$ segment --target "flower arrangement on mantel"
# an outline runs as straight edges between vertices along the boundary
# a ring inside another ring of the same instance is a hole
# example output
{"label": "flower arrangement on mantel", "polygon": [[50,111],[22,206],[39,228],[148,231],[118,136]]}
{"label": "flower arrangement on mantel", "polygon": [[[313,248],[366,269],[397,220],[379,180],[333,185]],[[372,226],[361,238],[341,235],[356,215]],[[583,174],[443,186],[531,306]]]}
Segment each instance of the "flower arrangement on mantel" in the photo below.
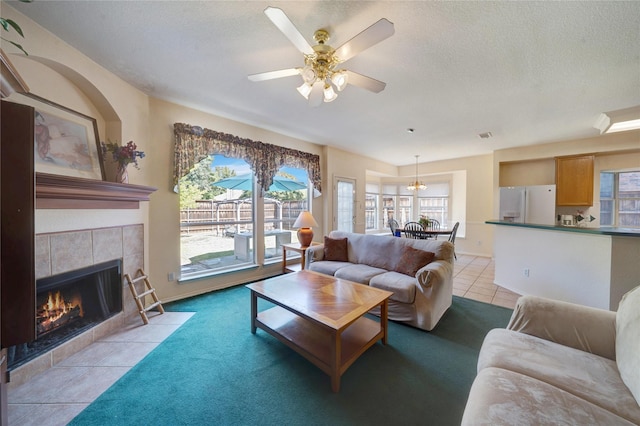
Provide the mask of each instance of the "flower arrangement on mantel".
{"label": "flower arrangement on mantel", "polygon": [[116,182],[121,183],[128,183],[128,179],[127,166],[132,163],[136,169],[139,169],[138,160],[145,157],[144,152],[137,150],[137,146],[133,141],[129,141],[126,145],[122,146],[115,142],[102,142],[102,146],[103,154],[112,153],[112,159],[117,163]]}

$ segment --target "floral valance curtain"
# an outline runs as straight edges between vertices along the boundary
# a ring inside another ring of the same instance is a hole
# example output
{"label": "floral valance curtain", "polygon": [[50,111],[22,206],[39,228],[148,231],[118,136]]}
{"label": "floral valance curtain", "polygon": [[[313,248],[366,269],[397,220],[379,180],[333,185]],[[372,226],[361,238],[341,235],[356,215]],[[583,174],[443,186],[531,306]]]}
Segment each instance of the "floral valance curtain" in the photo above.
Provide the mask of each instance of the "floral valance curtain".
{"label": "floral valance curtain", "polygon": [[258,184],[266,192],[273,182],[274,177],[279,169],[283,166],[305,169],[315,189],[321,193],[321,180],[319,156],[317,155],[235,136],[181,123],[174,123],[175,145],[174,185],[192,169],[194,165],[211,154],[221,154],[228,157],[241,158],[247,162],[256,176]]}

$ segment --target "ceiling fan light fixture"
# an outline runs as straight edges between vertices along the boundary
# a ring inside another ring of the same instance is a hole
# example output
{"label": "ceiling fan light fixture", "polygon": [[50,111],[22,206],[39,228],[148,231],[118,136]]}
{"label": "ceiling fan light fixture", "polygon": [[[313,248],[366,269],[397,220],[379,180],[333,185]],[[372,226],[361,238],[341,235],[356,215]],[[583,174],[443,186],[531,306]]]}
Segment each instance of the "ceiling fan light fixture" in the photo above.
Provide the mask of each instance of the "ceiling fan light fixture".
{"label": "ceiling fan light fixture", "polygon": [[330,84],[326,83],[324,87],[324,102],[331,102],[337,98],[337,95]]}
{"label": "ceiling fan light fixture", "polygon": [[323,101],[324,97],[324,82],[319,80],[312,85],[311,90],[308,99],[310,107],[317,107],[321,105]]}
{"label": "ceiling fan light fixture", "polygon": [[[304,67],[265,72],[248,76],[250,81],[262,81],[297,75],[301,75],[304,84],[297,88],[298,92],[309,101],[310,106],[319,106],[323,101],[330,102],[337,98],[336,89],[339,93],[349,84],[377,93],[385,89],[386,84],[367,76],[343,69],[335,70],[338,65],[350,59],[361,52],[381,42],[394,34],[394,24],[385,18],[379,20],[359,33],[336,49],[327,44],[330,37],[328,30],[319,28],[314,34],[314,40],[318,43],[312,47],[287,16],[282,9],[269,6],[263,11],[272,22],[304,56]],[[326,89],[325,85],[331,86]]]}
{"label": "ceiling fan light fixture", "polygon": [[301,74],[302,77],[304,82],[309,84],[312,85],[315,81],[317,78],[317,73],[315,69],[311,66],[310,65],[306,65],[302,70],[300,74]]}
{"label": "ceiling fan light fixture", "polygon": [[332,72],[331,79],[332,83],[335,85],[338,91],[341,91],[347,86],[348,82],[348,73],[344,70],[339,70],[333,73]]}
{"label": "ceiling fan light fixture", "polygon": [[312,86],[308,83],[304,82],[301,86],[297,87],[297,91],[306,99],[309,99],[309,96],[312,90]]}

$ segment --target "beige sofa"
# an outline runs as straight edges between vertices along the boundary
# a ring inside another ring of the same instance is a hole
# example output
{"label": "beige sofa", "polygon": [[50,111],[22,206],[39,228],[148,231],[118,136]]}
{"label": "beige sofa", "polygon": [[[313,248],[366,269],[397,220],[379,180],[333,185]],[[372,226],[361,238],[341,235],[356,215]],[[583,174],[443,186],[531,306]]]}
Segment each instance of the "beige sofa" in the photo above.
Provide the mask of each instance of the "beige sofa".
{"label": "beige sofa", "polygon": [[[311,246],[306,253],[306,268],[318,272],[393,292],[389,302],[388,319],[405,323],[424,330],[432,330],[452,303],[453,281],[453,257],[454,247],[450,242],[441,240],[423,240],[409,239],[387,236],[370,235],[333,231],[328,236],[333,239],[347,238],[348,258],[344,261],[326,260],[324,254],[324,245]],[[408,251],[407,247],[434,253],[433,261],[420,268],[413,276],[398,272]]]}
{"label": "beige sofa", "polygon": [[478,364],[478,374],[472,386],[462,421],[462,425],[640,425],[640,298],[640,286],[625,295],[620,303],[618,313],[525,295],[519,299],[507,329],[494,329],[488,333],[481,348]]}

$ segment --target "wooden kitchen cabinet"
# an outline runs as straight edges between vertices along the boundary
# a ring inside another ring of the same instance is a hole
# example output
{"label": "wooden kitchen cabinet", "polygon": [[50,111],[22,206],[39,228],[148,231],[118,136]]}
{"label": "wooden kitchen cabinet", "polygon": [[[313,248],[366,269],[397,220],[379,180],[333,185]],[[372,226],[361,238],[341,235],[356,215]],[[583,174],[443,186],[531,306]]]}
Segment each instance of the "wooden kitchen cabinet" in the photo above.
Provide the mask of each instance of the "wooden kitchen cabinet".
{"label": "wooden kitchen cabinet", "polygon": [[556,204],[559,206],[593,206],[594,180],[594,155],[581,155],[579,156],[556,157]]}

